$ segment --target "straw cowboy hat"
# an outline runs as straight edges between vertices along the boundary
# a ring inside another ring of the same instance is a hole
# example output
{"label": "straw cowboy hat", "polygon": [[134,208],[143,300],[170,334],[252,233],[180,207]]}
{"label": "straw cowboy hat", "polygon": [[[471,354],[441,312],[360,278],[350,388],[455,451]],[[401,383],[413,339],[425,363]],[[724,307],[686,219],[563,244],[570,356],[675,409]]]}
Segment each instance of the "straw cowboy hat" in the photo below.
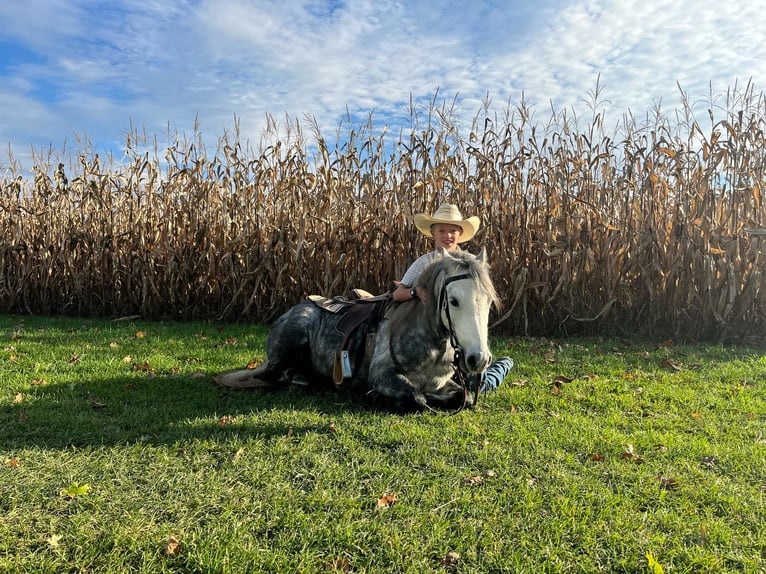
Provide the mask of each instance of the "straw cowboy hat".
{"label": "straw cowboy hat", "polygon": [[426,236],[431,237],[431,226],[435,224],[450,224],[460,226],[463,231],[457,243],[466,242],[473,238],[480,226],[480,220],[477,216],[472,216],[466,219],[463,218],[457,206],[452,204],[442,203],[438,208],[435,213],[431,216],[424,213],[418,213],[414,215],[414,223],[417,229]]}

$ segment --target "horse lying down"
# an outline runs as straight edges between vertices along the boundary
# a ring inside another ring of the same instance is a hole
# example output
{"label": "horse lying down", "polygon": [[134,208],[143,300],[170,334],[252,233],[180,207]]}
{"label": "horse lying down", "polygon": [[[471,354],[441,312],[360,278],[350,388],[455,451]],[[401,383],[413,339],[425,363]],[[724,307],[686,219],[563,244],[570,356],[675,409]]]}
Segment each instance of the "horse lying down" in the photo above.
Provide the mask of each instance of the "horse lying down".
{"label": "horse lying down", "polygon": [[[492,361],[488,342],[488,325],[490,306],[498,302],[483,251],[477,257],[465,252],[444,252],[421,275],[418,284],[425,299],[390,304],[379,324],[373,346],[360,354],[343,386],[349,389],[353,398],[369,406],[396,412],[412,412],[430,409],[456,409],[473,404],[474,399],[464,384],[455,380],[456,367],[467,376],[481,373]],[[336,353],[343,343],[344,335],[337,327],[343,316],[323,309],[308,300],[289,309],[271,327],[266,344],[267,361],[254,369],[242,369],[216,375],[215,380],[221,386],[235,388],[284,388],[290,385],[315,386],[332,386]],[[365,328],[352,334],[351,348],[364,346]]]}

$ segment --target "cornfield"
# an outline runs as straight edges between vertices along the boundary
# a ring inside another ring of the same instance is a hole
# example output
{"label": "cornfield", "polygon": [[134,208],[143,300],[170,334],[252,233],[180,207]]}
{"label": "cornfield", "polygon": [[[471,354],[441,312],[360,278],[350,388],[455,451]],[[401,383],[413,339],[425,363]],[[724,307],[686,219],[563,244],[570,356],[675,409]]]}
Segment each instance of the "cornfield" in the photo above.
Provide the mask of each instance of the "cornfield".
{"label": "cornfield", "polygon": [[123,158],[102,158],[88,145],[81,145],[74,160],[51,151],[34,155],[33,178],[27,178],[10,152],[0,183],[0,312],[269,322],[308,294],[343,295],[355,286],[382,293],[430,243],[411,224],[415,211],[432,212],[441,201],[456,203],[465,214],[479,214],[484,225],[467,247],[474,252],[486,247],[503,307],[493,316],[493,332],[515,335],[617,334],[747,343],[764,341],[766,303],[762,289],[764,225],[762,189],[766,172],[766,99],[748,86],[711,99],[705,119],[696,118],[684,94],[672,117],[655,108],[640,119],[627,112],[610,128],[596,88],[587,119],[552,109],[544,122],[524,100],[498,114],[487,105],[467,130],[455,118],[454,103],[410,110],[410,126],[395,136],[375,127],[372,116],[358,126],[342,121],[330,144],[312,120],[272,119],[257,148],[244,139],[237,125],[208,149],[199,132],[173,139],[165,150],[134,129],[127,133]]}

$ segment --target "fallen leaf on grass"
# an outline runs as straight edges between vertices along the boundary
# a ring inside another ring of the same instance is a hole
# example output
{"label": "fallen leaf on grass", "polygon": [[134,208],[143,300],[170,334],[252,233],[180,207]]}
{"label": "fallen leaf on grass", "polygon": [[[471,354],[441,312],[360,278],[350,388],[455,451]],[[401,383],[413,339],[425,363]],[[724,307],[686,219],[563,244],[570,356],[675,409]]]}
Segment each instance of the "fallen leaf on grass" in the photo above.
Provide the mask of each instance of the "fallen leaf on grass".
{"label": "fallen leaf on grass", "polygon": [[643,458],[635,452],[632,444],[627,444],[626,449],[622,454],[621,457],[624,460],[630,460],[635,462],[640,463],[644,462]]}
{"label": "fallen leaf on grass", "polygon": [[220,426],[224,426],[232,424],[234,421],[234,417],[228,416],[229,415],[225,415],[221,417],[220,417],[218,421],[218,425]]}
{"label": "fallen leaf on grass", "polygon": [[61,540],[62,540],[63,536],[56,534],[49,536],[46,541],[48,545],[51,549],[56,550],[59,548]]}
{"label": "fallen leaf on grass", "polygon": [[703,466],[712,469],[718,467],[718,459],[714,456],[703,456],[700,461]]}
{"label": "fallen leaf on grass", "polygon": [[107,407],[107,404],[96,401],[92,401],[89,405],[91,409],[98,410],[103,409]]}
{"label": "fallen leaf on grass", "polygon": [[62,497],[70,499],[73,499],[79,496],[83,496],[87,494],[90,489],[89,484],[85,484],[81,485],[78,483],[72,483],[66,488],[61,490],[59,494]]}
{"label": "fallen leaf on grass", "polygon": [[115,342],[110,342],[109,347],[115,349],[115,348],[119,348],[119,344]]}
{"label": "fallen leaf on grass", "polygon": [[449,570],[454,572],[460,559],[460,554],[454,551],[450,551],[443,557],[440,564]]}
{"label": "fallen leaf on grass", "polygon": [[180,553],[181,547],[179,539],[175,535],[170,535],[167,540],[163,552],[164,554],[170,556],[176,556]]}
{"label": "fallen leaf on grass", "polygon": [[330,433],[336,433],[337,431],[336,426],[334,422],[330,422],[328,426],[328,429]]}
{"label": "fallen leaf on grass", "polygon": [[470,486],[474,486],[481,485],[483,482],[483,478],[480,476],[476,475],[476,476],[467,477],[463,479],[464,483]]}
{"label": "fallen leaf on grass", "polygon": [[598,462],[602,462],[605,460],[604,456],[601,455],[597,453],[593,453],[590,457],[592,461],[593,460]]}
{"label": "fallen leaf on grass", "polygon": [[680,486],[676,478],[670,477],[658,477],[660,488],[664,490],[673,491],[679,488]]}
{"label": "fallen leaf on grass", "polygon": [[145,337],[146,333],[143,331],[138,331],[137,333],[136,331],[135,338],[137,339],[141,339]]}
{"label": "fallen leaf on grass", "polygon": [[572,378],[561,375],[557,375],[552,382],[552,387],[551,394],[558,395],[562,386],[566,384],[570,383],[576,379]]}
{"label": "fallen leaf on grass", "polygon": [[12,468],[18,468],[19,466],[19,460],[16,458],[13,458],[6,460],[6,465]]}
{"label": "fallen leaf on grass", "polygon": [[15,404],[19,404],[23,402],[24,400],[24,395],[20,392],[15,395],[14,402]]}
{"label": "fallen leaf on grass", "polygon": [[352,572],[351,563],[350,559],[345,556],[338,556],[329,562],[328,567],[329,571],[334,572],[338,572],[343,573]]}
{"label": "fallen leaf on grass", "polygon": [[679,371],[683,370],[683,364],[672,359],[666,358],[661,361],[661,365],[664,367],[674,371]]}
{"label": "fallen leaf on grass", "polygon": [[385,495],[378,499],[377,504],[377,508],[385,508],[389,507],[393,505],[397,502],[397,495],[393,493],[390,493]]}
{"label": "fallen leaf on grass", "polygon": [[258,360],[255,360],[251,361],[246,365],[246,369],[254,369],[259,365],[259,361]]}
{"label": "fallen leaf on grass", "polygon": [[80,356],[79,354],[75,354],[70,357],[69,362],[70,364],[74,364],[80,361]]}
{"label": "fallen leaf on grass", "polygon": [[152,373],[154,372],[154,370],[150,365],[148,361],[144,361],[144,362],[140,364],[136,363],[133,363],[132,368],[137,371],[142,371]]}
{"label": "fallen leaf on grass", "polygon": [[43,386],[47,384],[47,381],[44,379],[32,379],[30,382],[31,385],[36,386]]}
{"label": "fallen leaf on grass", "polygon": [[656,560],[651,552],[647,552],[646,555],[648,566],[651,570],[653,574],[664,574],[664,570],[660,563]]}

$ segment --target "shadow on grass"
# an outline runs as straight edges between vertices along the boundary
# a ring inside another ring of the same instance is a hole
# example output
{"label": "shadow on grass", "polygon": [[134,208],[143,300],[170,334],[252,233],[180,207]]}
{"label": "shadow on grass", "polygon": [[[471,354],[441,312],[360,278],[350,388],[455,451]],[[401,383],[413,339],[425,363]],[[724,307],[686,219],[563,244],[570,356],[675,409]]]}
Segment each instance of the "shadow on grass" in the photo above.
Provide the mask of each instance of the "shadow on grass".
{"label": "shadow on grass", "polygon": [[303,434],[326,429],[333,417],[349,411],[367,412],[341,394],[328,391],[293,391],[231,390],[218,387],[209,376],[193,378],[187,376],[159,375],[140,380],[131,377],[93,380],[86,382],[40,386],[16,403],[0,407],[0,443],[5,449],[22,448],[57,448],[136,443],[167,444],[190,440],[220,439],[228,435],[265,438],[286,436],[290,433]]}

